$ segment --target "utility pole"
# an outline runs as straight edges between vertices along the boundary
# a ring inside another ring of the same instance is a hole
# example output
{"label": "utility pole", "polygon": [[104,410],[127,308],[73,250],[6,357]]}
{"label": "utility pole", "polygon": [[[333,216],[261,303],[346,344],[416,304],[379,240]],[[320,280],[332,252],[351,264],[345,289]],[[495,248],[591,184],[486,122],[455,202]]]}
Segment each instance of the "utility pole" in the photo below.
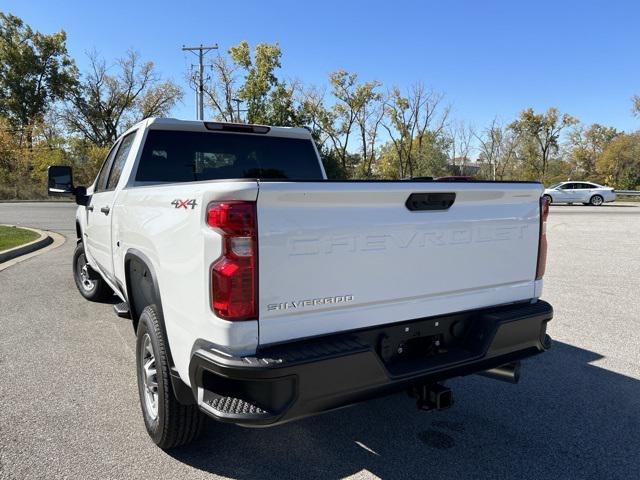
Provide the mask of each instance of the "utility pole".
{"label": "utility pole", "polygon": [[237,111],[237,117],[236,121],[237,123],[241,123],[240,114],[240,104],[242,101],[241,99],[233,98],[231,100],[236,103]]}
{"label": "utility pole", "polygon": [[205,46],[201,45],[197,47],[185,47],[183,44],[182,50],[191,52],[198,56],[199,64],[199,70],[197,82],[196,99],[196,104],[197,120],[204,120],[204,56],[212,50],[217,50],[219,45],[215,44],[212,46]]}

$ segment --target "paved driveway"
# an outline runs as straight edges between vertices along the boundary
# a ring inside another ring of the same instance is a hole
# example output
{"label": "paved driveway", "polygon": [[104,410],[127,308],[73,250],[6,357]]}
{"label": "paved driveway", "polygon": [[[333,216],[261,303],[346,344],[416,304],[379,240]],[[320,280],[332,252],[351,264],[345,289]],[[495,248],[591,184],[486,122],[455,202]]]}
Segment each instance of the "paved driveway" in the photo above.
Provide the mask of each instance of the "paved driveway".
{"label": "paved driveway", "polygon": [[553,206],[549,226],[550,251],[544,298],[553,304],[557,313],[549,328],[555,343],[550,352],[525,362],[521,384],[514,386],[475,376],[451,381],[457,404],[445,413],[419,413],[406,395],[401,394],[271,429],[247,429],[209,422],[205,436],[190,446],[168,454],[156,448],[147,437],[139,410],[135,378],[134,337],[130,322],[113,315],[111,305],[86,303],[75,290],[70,261],[74,243],[73,206],[68,204],[5,204],[0,204],[0,222],[52,229],[68,236],[68,241],[61,247],[0,272],[0,369],[4,376],[0,385],[0,478],[118,478],[243,478],[427,478],[431,479],[512,478],[552,479],[565,478],[640,478],[640,206]]}

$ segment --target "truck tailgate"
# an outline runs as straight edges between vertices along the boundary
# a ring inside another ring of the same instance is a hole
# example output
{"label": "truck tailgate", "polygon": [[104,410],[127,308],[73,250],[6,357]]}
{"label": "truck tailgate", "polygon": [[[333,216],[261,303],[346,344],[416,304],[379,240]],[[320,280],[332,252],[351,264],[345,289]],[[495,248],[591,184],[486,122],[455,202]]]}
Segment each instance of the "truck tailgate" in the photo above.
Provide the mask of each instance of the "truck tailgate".
{"label": "truck tailgate", "polygon": [[[260,182],[257,202],[259,251],[259,341],[265,344],[524,300],[533,298],[539,234],[539,200],[543,187],[537,183],[302,182]],[[455,193],[455,201],[449,209],[410,211],[405,204],[412,193]]]}

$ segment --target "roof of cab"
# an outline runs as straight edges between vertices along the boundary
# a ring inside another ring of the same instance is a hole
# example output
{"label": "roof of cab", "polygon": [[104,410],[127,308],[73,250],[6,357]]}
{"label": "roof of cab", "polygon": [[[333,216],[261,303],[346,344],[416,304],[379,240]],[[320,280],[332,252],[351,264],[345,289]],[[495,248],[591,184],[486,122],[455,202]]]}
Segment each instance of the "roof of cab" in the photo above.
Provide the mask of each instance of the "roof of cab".
{"label": "roof of cab", "polygon": [[[211,122],[188,120],[181,120],[173,118],[150,117],[138,123],[131,129],[141,126],[145,128],[152,129],[180,130],[187,131],[213,131],[205,126],[205,123],[218,123],[224,125],[235,125],[228,122],[217,122],[212,120]],[[269,126],[269,131],[266,133],[255,133],[261,135],[266,135],[284,137],[299,138],[310,139],[312,134],[306,128],[294,127],[287,127]],[[250,126],[250,124],[239,124],[243,126]],[[255,125],[259,127],[264,125]],[[243,133],[246,134],[253,134],[251,133]]]}

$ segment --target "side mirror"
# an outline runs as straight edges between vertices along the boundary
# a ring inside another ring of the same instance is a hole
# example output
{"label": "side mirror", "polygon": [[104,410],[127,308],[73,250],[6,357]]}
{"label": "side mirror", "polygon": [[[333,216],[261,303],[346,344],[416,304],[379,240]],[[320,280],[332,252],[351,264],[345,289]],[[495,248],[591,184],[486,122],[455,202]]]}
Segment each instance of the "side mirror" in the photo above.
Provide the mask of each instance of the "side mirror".
{"label": "side mirror", "polygon": [[68,166],[48,166],[48,194],[54,196],[74,195],[75,191],[73,184],[72,168]]}
{"label": "side mirror", "polygon": [[72,168],[68,166],[48,166],[48,194],[52,196],[67,196],[74,195],[76,203],[85,207],[88,203],[89,198],[86,193],[86,188],[81,186],[77,187],[73,186],[73,179]]}

